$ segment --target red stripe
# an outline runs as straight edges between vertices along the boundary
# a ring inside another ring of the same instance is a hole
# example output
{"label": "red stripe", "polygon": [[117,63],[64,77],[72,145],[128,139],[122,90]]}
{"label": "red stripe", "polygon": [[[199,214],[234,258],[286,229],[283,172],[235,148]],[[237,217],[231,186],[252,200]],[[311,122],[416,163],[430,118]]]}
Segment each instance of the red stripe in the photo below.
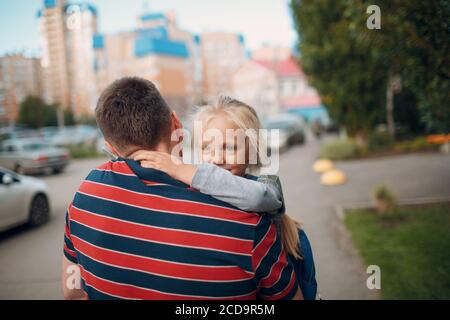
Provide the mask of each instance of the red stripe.
{"label": "red stripe", "polygon": [[[174,294],[162,293],[154,290],[134,287],[130,285],[114,283],[97,277],[89,272],[86,272],[82,266],[80,266],[82,276],[86,284],[103,293],[124,298],[133,299],[158,300],[205,300],[220,299],[222,298],[183,296]],[[253,293],[248,295],[237,298],[226,298],[222,300],[248,300],[256,298],[256,294]]]}
{"label": "red stripe", "polygon": [[275,225],[271,224],[267,233],[264,238],[260,241],[255,250],[253,253],[253,258],[252,262],[253,266],[253,270],[256,271],[257,267],[258,267],[262,260],[275,242],[276,240],[276,232]]}
{"label": "red stripe", "polygon": [[125,162],[107,162],[97,167],[96,169],[102,170],[106,170],[124,174],[137,176],[136,175],[129,167]]}
{"label": "red stripe", "polygon": [[280,255],[278,261],[273,265],[270,271],[269,275],[260,281],[260,284],[262,287],[269,288],[275,285],[278,281],[279,280],[284,269],[287,265],[287,261],[286,254],[282,251],[281,250]]}
{"label": "red stripe", "polygon": [[263,298],[267,300],[279,300],[283,298],[290,293],[292,289],[296,286],[298,287],[296,279],[294,273],[294,271],[292,271],[289,284],[284,290],[279,293],[272,296],[268,296],[262,295]]}
{"label": "red stripe", "polygon": [[180,213],[178,214],[195,215],[210,218],[215,218],[254,225],[257,223],[258,215],[228,208],[181,200],[178,200],[155,196],[150,194],[141,194],[127,190],[122,189],[112,186],[101,184],[85,180],[78,190],[88,195],[95,196],[109,200],[123,203],[129,205],[145,208],[151,210]]}
{"label": "red stripe", "polygon": [[139,225],[102,216],[95,215],[73,207],[71,213],[72,220],[96,229],[106,232],[117,234],[123,236],[133,237],[139,239],[166,243],[170,245],[177,245],[212,249],[225,251],[237,254],[245,254],[250,255],[252,250],[253,242],[227,238],[213,235],[209,235],[190,233],[185,231],[161,229],[150,226]]}
{"label": "red stripe", "polygon": [[151,258],[129,255],[112,251],[94,246],[74,236],[74,244],[79,252],[103,263],[125,268],[137,270],[170,277],[185,278],[194,280],[217,281],[237,281],[246,280],[254,277],[248,274],[242,269],[236,266],[224,267],[211,267],[187,265],[176,264],[171,262],[156,260]]}
{"label": "red stripe", "polygon": [[64,251],[70,255],[71,256],[76,258],[76,253],[68,248],[66,244],[64,244]]}

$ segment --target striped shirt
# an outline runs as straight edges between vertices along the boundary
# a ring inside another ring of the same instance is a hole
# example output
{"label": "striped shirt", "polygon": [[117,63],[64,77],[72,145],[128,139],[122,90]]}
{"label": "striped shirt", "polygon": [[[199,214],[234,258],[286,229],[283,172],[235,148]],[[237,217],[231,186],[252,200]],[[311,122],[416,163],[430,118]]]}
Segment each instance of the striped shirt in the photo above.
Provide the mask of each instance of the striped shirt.
{"label": "striped shirt", "polygon": [[92,170],[80,187],[68,209],[66,216],[64,243],[64,254],[67,259],[79,265],[83,286],[90,299],[152,299],[169,300],[182,299],[186,300],[201,299],[291,299],[295,294],[298,287],[292,265],[288,262],[275,228],[268,216],[245,212],[193,189],[160,171],[142,168],[137,162],[120,158],[115,161],[108,162]]}

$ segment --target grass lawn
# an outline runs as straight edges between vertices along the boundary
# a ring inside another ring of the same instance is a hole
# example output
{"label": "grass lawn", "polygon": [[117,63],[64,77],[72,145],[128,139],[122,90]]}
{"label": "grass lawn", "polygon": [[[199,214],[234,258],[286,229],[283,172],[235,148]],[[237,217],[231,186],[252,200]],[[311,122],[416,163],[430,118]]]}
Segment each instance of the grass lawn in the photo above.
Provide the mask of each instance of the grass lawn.
{"label": "grass lawn", "polygon": [[382,216],[370,210],[353,210],[346,215],[345,223],[359,252],[362,256],[366,265],[378,265],[381,269],[381,294],[384,299],[450,299],[450,203],[436,205],[399,207],[395,212],[388,213]]}

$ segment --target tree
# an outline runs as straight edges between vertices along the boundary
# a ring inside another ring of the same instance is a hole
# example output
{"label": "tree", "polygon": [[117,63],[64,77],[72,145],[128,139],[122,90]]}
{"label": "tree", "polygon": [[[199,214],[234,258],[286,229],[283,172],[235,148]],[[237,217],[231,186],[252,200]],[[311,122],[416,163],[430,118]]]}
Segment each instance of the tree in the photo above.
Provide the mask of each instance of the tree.
{"label": "tree", "polygon": [[18,123],[22,124],[33,129],[37,129],[45,125],[46,119],[48,115],[46,111],[47,106],[41,98],[35,97],[30,96],[25,99],[20,105]]}
{"label": "tree", "polygon": [[29,96],[21,103],[19,113],[18,123],[26,126],[30,128],[36,129],[45,126],[56,125],[56,109],[46,104],[41,98],[37,97]]}
{"label": "tree", "polygon": [[299,37],[299,46],[303,68],[313,86],[317,88],[332,118],[340,125],[345,127],[350,136],[354,136],[359,145],[365,145],[367,137],[384,115],[384,108],[387,67],[379,50],[373,47],[370,39],[362,39],[360,29],[367,24],[360,26],[355,23],[353,16],[359,14],[366,16],[364,11],[352,5],[352,1],[340,0],[291,0],[291,7],[296,27]]}
{"label": "tree", "polygon": [[[450,1],[429,1],[380,0],[376,3],[381,9],[381,29],[367,29],[366,22],[368,17],[366,11],[371,2],[359,0],[291,0],[291,7],[294,20],[299,37],[299,48],[304,69],[312,84],[318,89],[329,112],[336,122],[346,128],[350,135],[365,138],[377,123],[385,121],[386,109],[386,92],[393,77],[401,76],[403,90],[415,96],[407,99],[392,99],[397,103],[417,103],[421,118],[425,121],[430,131],[448,132],[450,124],[450,56],[449,52],[450,40]],[[393,114],[399,109],[412,106],[396,105]]]}

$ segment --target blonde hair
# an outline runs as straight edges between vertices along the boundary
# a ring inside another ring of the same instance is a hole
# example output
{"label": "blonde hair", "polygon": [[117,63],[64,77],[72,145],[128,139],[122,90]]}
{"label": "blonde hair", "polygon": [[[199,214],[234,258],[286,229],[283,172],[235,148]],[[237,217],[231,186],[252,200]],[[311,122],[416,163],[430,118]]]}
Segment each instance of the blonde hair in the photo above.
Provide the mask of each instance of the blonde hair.
{"label": "blonde hair", "polygon": [[[210,118],[221,114],[227,117],[227,119],[235,123],[237,127],[246,132],[250,129],[255,130],[257,134],[248,136],[249,142],[249,147],[254,149],[258,158],[257,166],[261,165],[261,160],[260,147],[265,147],[260,143],[258,134],[261,127],[261,124],[259,118],[254,108],[236,99],[226,96],[220,96],[215,103],[201,107],[199,107],[193,116],[193,120],[199,120],[204,117]],[[281,221],[281,234],[282,244],[285,251],[297,259],[302,259],[299,247],[300,241],[298,232],[301,227],[300,223],[297,222],[286,214],[282,214]]]}

